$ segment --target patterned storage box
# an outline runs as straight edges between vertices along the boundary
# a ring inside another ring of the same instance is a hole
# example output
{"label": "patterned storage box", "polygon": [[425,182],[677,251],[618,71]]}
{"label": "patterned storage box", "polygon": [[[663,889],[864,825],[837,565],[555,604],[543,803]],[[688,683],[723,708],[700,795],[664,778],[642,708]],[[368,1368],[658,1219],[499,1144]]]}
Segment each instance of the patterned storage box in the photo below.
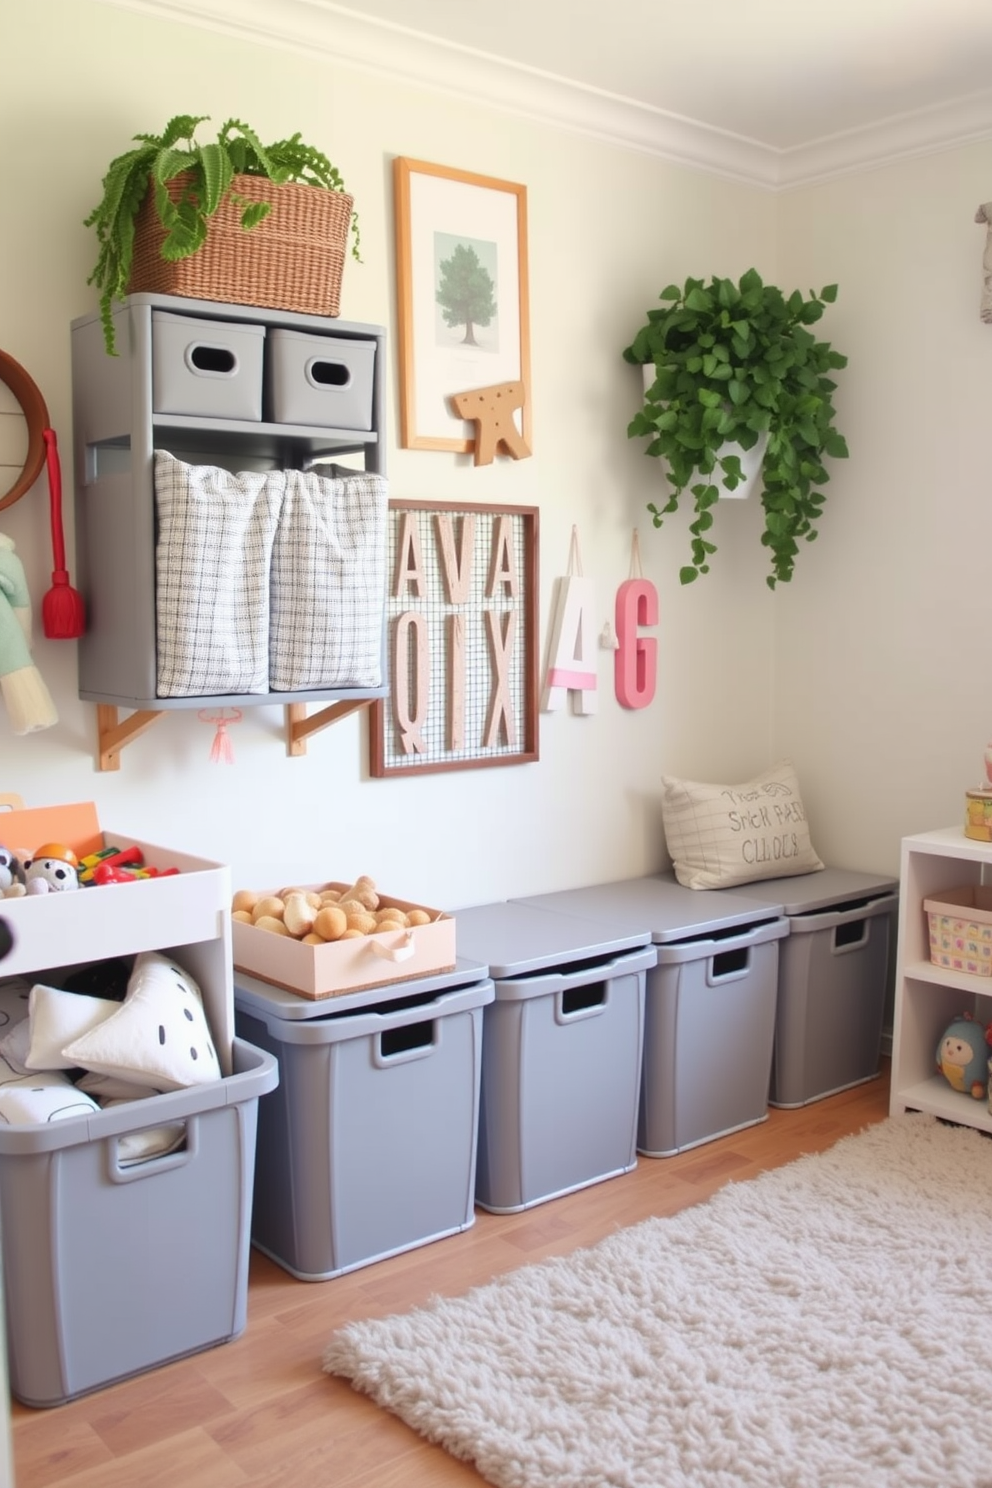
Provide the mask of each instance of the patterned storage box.
{"label": "patterned storage box", "polygon": [[929,918],[930,960],[934,965],[983,977],[992,976],[992,886],[967,885],[946,890],[938,896],[928,898],[923,902]]}

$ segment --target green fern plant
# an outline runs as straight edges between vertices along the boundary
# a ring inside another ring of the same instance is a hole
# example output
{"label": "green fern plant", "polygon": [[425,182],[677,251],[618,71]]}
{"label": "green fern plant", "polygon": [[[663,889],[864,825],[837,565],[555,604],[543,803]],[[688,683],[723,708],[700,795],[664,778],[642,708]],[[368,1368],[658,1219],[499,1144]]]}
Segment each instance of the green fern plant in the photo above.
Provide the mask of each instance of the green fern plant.
{"label": "green fern plant", "polygon": [[[339,171],[322,152],[303,142],[299,133],[265,146],[248,124],[232,118],[224,123],[215,141],[200,143],[194,138],[198,126],[209,121],[209,116],[176,115],[160,134],[135,134],[136,147],[113,159],[103,179],[103,198],[83,222],[96,230],[99,246],[98,260],[87,282],[99,288],[101,317],[107,353],[116,354],[112,302],[124,300],[132,266],[136,217],[151,184],[157,214],[166,231],[160,254],[170,262],[194,255],[206,239],[210,218],[228,196],[242,208],[241,225],[247,232],[258,225],[272,209],[267,202],[249,203],[238,197],[231,184],[236,174],[264,177],[278,184],[293,181],[344,193],[346,189]],[[358,217],[351,214],[352,256],[361,262]],[[181,175],[184,186],[175,201],[167,185]]]}
{"label": "green fern plant", "polygon": [[770,552],[769,588],[792,578],[799,540],[814,540],[829,476],[823,459],[847,457],[847,445],[835,426],[832,371],[846,367],[847,359],[809,331],[838,293],[834,284],[806,297],[798,290],[787,296],[750,269],[737,284],[727,278],[687,279],[684,286],[670,285],[659,296],[664,306],[648,311],[648,320],[622,354],[628,363],[654,366],[656,378],[645,394],[644,405],[627,427],[628,437],[648,437],[647,454],[665,459],[671,492],[665,505],[648,504],[656,528],[666,515],[675,512],[687,487],[695,503],[691,534],[691,563],[679,570],[684,585],[709,571],[718,478],[732,491],[742,478],[740,456],[724,452],[727,445],[751,451],[762,434],[769,436],[760,474],[765,524],[761,542]]}

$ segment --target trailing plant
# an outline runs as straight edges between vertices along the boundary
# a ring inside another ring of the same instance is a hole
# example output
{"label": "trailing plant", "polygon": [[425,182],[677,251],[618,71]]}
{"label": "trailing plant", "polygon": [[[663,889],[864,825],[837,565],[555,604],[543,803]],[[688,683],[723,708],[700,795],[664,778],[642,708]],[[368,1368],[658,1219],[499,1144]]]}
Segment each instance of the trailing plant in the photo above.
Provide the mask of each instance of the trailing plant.
{"label": "trailing plant", "polygon": [[[257,226],[272,210],[268,202],[246,202],[231,186],[236,174],[264,177],[277,184],[293,181],[344,193],[346,189],[340,173],[324,154],[303,142],[299,133],[265,146],[248,124],[231,118],[224,123],[215,141],[200,144],[194,137],[197,126],[209,121],[209,116],[175,115],[160,134],[135,134],[136,147],[113,159],[103,179],[103,197],[83,223],[95,229],[99,244],[98,260],[87,282],[100,289],[100,309],[107,352],[116,354],[111,302],[124,299],[131,273],[137,214],[151,187],[157,214],[166,232],[160,255],[171,262],[193,255],[206,240],[210,218],[228,196],[242,208],[241,225],[247,232]],[[360,237],[357,214],[351,214],[352,254],[360,262]],[[174,200],[166,186],[182,176],[181,189]]]}
{"label": "trailing plant", "polygon": [[770,552],[769,588],[791,579],[800,540],[815,540],[829,476],[823,460],[847,457],[847,445],[835,426],[832,372],[845,367],[848,359],[809,331],[837,296],[836,284],[805,297],[798,289],[787,297],[751,268],[736,284],[729,278],[687,279],[682,288],[671,284],[661,292],[662,308],[649,310],[648,320],[622,354],[630,364],[654,364],[656,376],[627,431],[629,437],[648,437],[647,454],[665,459],[671,493],[665,505],[648,504],[656,528],[676,509],[687,487],[693,499],[690,563],[679,570],[683,585],[708,572],[715,545],[711,540],[719,480],[732,491],[743,479],[739,455],[723,446],[752,450],[762,434],[769,436],[760,475],[765,524],[761,542]]}

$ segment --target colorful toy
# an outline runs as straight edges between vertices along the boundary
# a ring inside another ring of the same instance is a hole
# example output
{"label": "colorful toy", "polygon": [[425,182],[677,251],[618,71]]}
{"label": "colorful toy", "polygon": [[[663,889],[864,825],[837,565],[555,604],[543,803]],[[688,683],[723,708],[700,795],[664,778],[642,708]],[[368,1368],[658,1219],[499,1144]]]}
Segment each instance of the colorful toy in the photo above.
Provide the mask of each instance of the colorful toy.
{"label": "colorful toy", "polygon": [[96,870],[102,863],[119,867],[130,864],[142,864],[142,855],[138,847],[122,848],[112,845],[108,846],[94,853],[84,856],[79,863],[78,872],[80,884],[87,885],[96,882],[95,875]]}
{"label": "colorful toy", "polygon": [[989,1083],[989,1059],[992,1040],[992,1023],[984,1029],[974,1019],[972,1014],[966,1012],[954,1018],[942,1036],[936,1050],[936,1068],[955,1090],[966,1093],[979,1100],[986,1099]]}

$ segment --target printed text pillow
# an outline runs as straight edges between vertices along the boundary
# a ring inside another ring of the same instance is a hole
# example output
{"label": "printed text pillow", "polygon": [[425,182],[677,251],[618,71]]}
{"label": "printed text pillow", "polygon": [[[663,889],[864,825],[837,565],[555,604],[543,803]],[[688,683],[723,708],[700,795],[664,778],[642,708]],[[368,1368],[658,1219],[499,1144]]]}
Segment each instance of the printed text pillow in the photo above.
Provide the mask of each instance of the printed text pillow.
{"label": "printed text pillow", "polygon": [[678,882],[693,889],[729,888],[754,881],[809,873],[825,867],[813,848],[797,779],[791,761],[783,760],[750,781],[734,785],[698,782],[666,776],[662,780],[662,811],[668,851]]}

